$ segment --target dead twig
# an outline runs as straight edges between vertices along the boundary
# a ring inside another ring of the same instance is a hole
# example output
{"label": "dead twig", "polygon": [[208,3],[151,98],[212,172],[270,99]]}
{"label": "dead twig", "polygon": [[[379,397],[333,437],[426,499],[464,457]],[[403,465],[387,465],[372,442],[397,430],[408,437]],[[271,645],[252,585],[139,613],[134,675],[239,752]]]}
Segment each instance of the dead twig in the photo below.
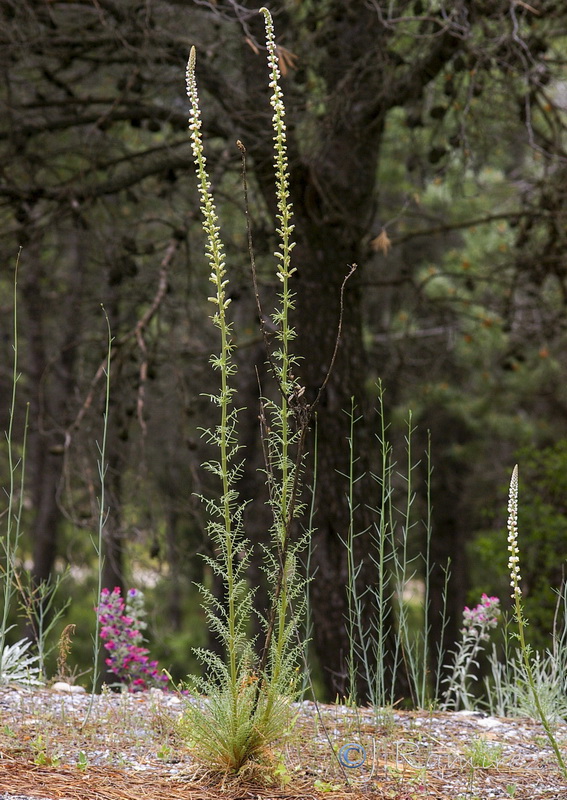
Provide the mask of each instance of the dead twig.
{"label": "dead twig", "polygon": [[[145,388],[145,384],[147,377],[147,349],[143,334],[148,325],[159,309],[167,290],[167,277],[170,264],[179,246],[179,238],[173,238],[170,242],[161,263],[156,293],[150,306],[133,328],[117,340],[112,351],[110,361],[114,360],[123,347],[132,340],[135,340],[143,355],[140,371],[140,386],[138,392],[137,413],[142,430],[145,434],[146,425],[143,419],[143,411]],[[84,417],[92,405],[96,389],[106,370],[108,358],[104,357],[91,380],[88,392],[73,422],[66,428],[64,446],[67,451],[71,443],[73,433],[79,428]]]}

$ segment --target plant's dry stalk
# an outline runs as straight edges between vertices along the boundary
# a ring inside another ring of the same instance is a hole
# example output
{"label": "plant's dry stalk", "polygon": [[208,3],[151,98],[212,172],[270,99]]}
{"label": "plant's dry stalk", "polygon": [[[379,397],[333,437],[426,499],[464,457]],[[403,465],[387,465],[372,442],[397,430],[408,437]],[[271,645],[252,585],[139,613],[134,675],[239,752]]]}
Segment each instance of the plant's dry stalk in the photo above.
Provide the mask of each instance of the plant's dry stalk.
{"label": "plant's dry stalk", "polygon": [[76,628],[76,624],[68,624],[62,631],[58,642],[57,671],[56,675],[57,680],[68,681],[71,675],[67,662],[72,649],[72,638],[75,634]]}

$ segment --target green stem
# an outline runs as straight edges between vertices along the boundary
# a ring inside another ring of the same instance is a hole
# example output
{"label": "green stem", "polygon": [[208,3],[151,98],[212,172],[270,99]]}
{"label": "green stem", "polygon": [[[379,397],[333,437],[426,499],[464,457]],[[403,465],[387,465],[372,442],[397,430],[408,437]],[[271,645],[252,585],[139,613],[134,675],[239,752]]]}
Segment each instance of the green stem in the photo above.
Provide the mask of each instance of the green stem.
{"label": "green stem", "polygon": [[555,755],[556,759],[564,778],[567,778],[567,769],[556,740],[540,700],[533,673],[530,657],[530,649],[525,640],[525,631],[526,621],[523,614],[522,603],[522,592],[520,586],[521,575],[520,577],[518,535],[518,466],[516,465],[512,473],[510,484],[508,510],[508,543],[509,559],[508,566],[511,578],[512,596],[514,603],[515,617],[518,628],[518,636],[523,661],[531,692],[539,717]]}
{"label": "green stem", "polygon": [[424,559],[425,593],[424,591],[423,611],[422,652],[421,656],[422,672],[422,678],[419,704],[421,708],[425,708],[425,701],[427,694],[427,681],[429,654],[428,646],[430,629],[429,620],[430,597],[431,549],[432,524],[431,517],[432,510],[431,501],[431,478],[432,474],[431,453],[431,435],[428,430],[428,438],[426,456],[427,475],[426,480],[426,546]]}
{"label": "green stem", "polygon": [[[291,237],[293,230],[291,205],[289,201],[289,186],[285,126],[285,113],[279,81],[279,74],[272,18],[268,10],[264,8],[259,10],[264,14],[272,93],[270,101],[273,109],[275,184],[279,227],[277,231],[280,241],[276,256],[279,260],[277,276],[282,283],[280,297],[281,305],[273,320],[277,323],[280,348],[278,355],[279,366],[276,375],[281,391],[280,407],[276,413],[279,424],[279,441],[276,445],[275,453],[280,466],[280,490],[277,507],[275,511],[279,571],[273,599],[277,620],[276,638],[272,654],[270,682],[273,687],[277,687],[283,662],[286,634],[286,625],[289,609],[289,585],[293,554],[290,547],[291,526],[295,513],[299,474],[305,431],[301,432],[298,455],[293,465],[290,459],[290,450],[293,434],[290,428],[290,413],[289,400],[295,389],[291,367],[295,360],[290,353],[290,343],[295,333],[289,322],[289,313],[294,306],[289,286],[289,279],[295,270],[291,266],[291,253],[294,246]],[[267,655],[270,645],[268,638],[271,633],[269,626],[264,651]]]}
{"label": "green stem", "polygon": [[[386,549],[389,524],[391,489],[390,482],[391,470],[390,459],[391,447],[386,438],[386,427],[382,385],[379,381],[379,405],[381,460],[381,473],[379,477],[381,489],[379,516],[378,543],[378,577],[377,600],[377,654],[376,675],[374,695],[374,704],[381,707],[386,705],[386,677],[385,673],[386,663],[385,647],[387,615],[386,602]],[[394,683],[394,675],[391,682]]]}
{"label": "green stem", "polygon": [[522,609],[521,600],[521,596],[519,592],[515,592],[514,597],[515,611],[521,652],[532,695],[540,720],[545,731],[549,742],[554,752],[556,759],[564,778],[567,778],[567,767],[562,756],[558,745],[540,700],[533,674],[530,657],[530,651],[525,639],[525,622]]}
{"label": "green stem", "polygon": [[349,447],[348,501],[349,507],[349,524],[347,538],[347,563],[348,575],[347,594],[348,610],[349,660],[348,666],[349,672],[349,700],[354,703],[357,696],[355,654],[355,612],[354,608],[357,602],[356,573],[354,547],[354,486],[355,482],[354,469],[356,461],[354,447],[355,405],[354,397],[351,397],[350,424],[348,443]]}
{"label": "green stem", "polygon": [[[98,530],[96,545],[98,559],[97,606],[100,600],[102,590],[103,552],[103,533],[107,518],[105,482],[106,472],[106,457],[110,396],[110,376],[113,338],[108,316],[103,306],[103,311],[107,327],[107,354],[105,374],[105,404],[103,418],[103,425],[102,440],[99,450],[98,469],[100,484]],[[93,707],[99,675],[100,647],[100,624],[98,612],[95,616],[95,624],[93,662],[93,676],[90,700],[84,720],[81,726],[81,731],[87,723]]]}
{"label": "green stem", "polygon": [[219,448],[220,461],[219,465],[222,488],[221,509],[224,531],[225,585],[228,605],[227,614],[227,646],[229,666],[229,678],[232,707],[231,722],[234,734],[238,714],[239,676],[237,601],[237,580],[234,560],[236,556],[234,539],[236,526],[233,517],[233,473],[230,462],[234,448],[231,400],[233,391],[228,380],[235,370],[231,360],[232,348],[230,326],[225,313],[231,300],[225,296],[227,282],[223,247],[218,231],[218,219],[209,181],[200,130],[201,125],[199,104],[195,75],[196,51],[192,46],[187,71],[187,92],[191,102],[191,117],[190,124],[193,153],[199,185],[199,192],[202,204],[203,227],[207,240],[208,259],[211,269],[210,281],[215,286],[215,294],[208,299],[217,307],[211,319],[220,332],[220,356],[212,361],[221,372],[221,387],[217,401],[221,411],[221,420],[214,440]]}
{"label": "green stem", "polygon": [[[9,613],[14,592],[13,584],[16,554],[20,533],[21,516],[23,508],[23,497],[25,466],[25,446],[27,433],[29,410],[29,403],[26,408],[22,461],[14,464],[13,430],[16,411],[18,374],[18,339],[17,316],[17,279],[21,249],[16,261],[13,288],[13,346],[14,354],[12,376],[12,387],[8,430],[6,434],[8,455],[9,475],[9,485],[6,536],[3,545],[6,560],[6,564],[3,577],[3,605],[2,620],[0,624],[0,676],[2,672],[2,663],[8,624]],[[15,531],[13,530],[14,516],[15,486],[15,472],[21,462],[21,472],[19,508],[17,514]]]}

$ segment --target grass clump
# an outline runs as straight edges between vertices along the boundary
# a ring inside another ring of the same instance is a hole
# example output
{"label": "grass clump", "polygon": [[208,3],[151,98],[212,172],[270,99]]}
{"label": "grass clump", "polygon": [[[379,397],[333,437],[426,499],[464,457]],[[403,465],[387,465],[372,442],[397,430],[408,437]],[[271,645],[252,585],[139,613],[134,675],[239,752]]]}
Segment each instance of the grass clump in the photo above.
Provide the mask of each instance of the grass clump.
{"label": "grass clump", "polygon": [[502,745],[489,741],[482,737],[475,737],[465,749],[465,754],[472,768],[491,769],[496,768],[500,765],[503,754],[503,749]]}

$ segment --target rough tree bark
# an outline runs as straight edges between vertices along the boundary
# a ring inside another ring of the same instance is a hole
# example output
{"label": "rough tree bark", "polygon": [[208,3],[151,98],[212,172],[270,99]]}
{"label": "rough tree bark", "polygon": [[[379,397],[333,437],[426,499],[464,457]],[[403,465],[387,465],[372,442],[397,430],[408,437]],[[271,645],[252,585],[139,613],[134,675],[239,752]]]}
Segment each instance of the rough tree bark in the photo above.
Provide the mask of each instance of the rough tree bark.
{"label": "rough tree bark", "polygon": [[[312,401],[329,368],[338,330],[340,287],[351,265],[358,264],[358,271],[348,283],[344,296],[343,321],[339,353],[318,412],[318,496],[313,561],[316,576],[312,583],[313,641],[329,696],[347,694],[349,640],[345,623],[346,611],[347,557],[341,539],[346,538],[349,522],[346,484],[340,473],[347,471],[349,422],[346,414],[353,396],[363,410],[366,402],[366,367],[363,340],[360,278],[368,255],[367,244],[376,212],[377,168],[386,113],[400,102],[420,97],[425,85],[432,80],[458,47],[458,41],[446,34],[432,41],[419,66],[413,65],[385,87],[384,76],[393,72],[384,59],[392,29],[382,25],[373,7],[341,1],[327,3],[325,20],[318,32],[320,48],[314,62],[327,90],[324,114],[311,121],[313,146],[306,149],[299,126],[301,90],[293,73],[283,82],[287,108],[292,198],[294,206],[297,245],[293,255],[296,269],[298,352],[302,357],[300,381],[306,385],[308,401]],[[266,92],[266,76],[257,56],[244,46],[244,67],[248,105],[247,113],[234,119],[254,161],[255,174],[268,207],[274,213],[272,158],[269,138],[270,116],[258,101]],[[300,28],[283,12],[277,16],[277,33],[291,50],[300,45]],[[362,480],[357,486],[360,532],[372,523],[364,499],[367,488]],[[371,442],[360,427],[360,468],[369,463]],[[364,587],[375,580],[375,568],[367,557],[358,579]],[[356,539],[356,562],[369,552],[368,534]],[[261,23],[253,19],[248,24],[258,41],[262,41]],[[407,694],[407,682],[399,675],[398,696]],[[367,688],[361,675],[357,689],[361,698],[367,696]],[[308,470],[306,480],[308,484],[313,473]]]}
{"label": "rough tree bark", "polygon": [[20,275],[22,311],[27,333],[27,370],[30,388],[30,416],[29,446],[30,480],[34,511],[30,532],[33,559],[32,584],[36,586],[50,579],[58,549],[58,534],[62,516],[59,501],[64,469],[63,448],[63,430],[70,419],[71,401],[76,384],[75,365],[75,344],[79,337],[82,325],[80,313],[60,314],[62,308],[75,309],[79,306],[82,289],[81,265],[84,257],[84,251],[79,237],[72,231],[65,242],[71,266],[68,274],[58,276],[59,280],[46,269],[41,248],[30,241],[23,254]]}

